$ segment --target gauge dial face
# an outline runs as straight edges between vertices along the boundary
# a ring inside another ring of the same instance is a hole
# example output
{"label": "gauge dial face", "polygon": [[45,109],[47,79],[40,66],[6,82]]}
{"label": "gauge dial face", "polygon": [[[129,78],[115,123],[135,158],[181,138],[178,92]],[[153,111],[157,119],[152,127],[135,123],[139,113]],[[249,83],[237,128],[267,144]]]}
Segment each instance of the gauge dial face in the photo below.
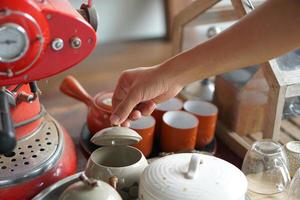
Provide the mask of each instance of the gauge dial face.
{"label": "gauge dial face", "polygon": [[20,25],[12,23],[8,23],[0,26],[0,62],[5,62],[7,63],[16,61],[20,59],[24,56],[28,49],[29,45],[29,41],[28,36],[25,30]]}

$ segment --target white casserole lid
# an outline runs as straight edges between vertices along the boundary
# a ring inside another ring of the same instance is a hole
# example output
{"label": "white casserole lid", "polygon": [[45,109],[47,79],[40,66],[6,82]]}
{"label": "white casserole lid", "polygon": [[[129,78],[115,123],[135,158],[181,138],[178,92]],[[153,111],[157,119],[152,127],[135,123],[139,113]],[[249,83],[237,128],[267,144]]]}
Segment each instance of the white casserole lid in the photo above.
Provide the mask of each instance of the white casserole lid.
{"label": "white casserole lid", "polygon": [[188,153],[177,154],[164,157],[153,162],[145,170],[140,181],[140,197],[152,197],[149,199],[166,200],[173,200],[177,199],[184,200],[238,200],[245,199],[245,195],[247,190],[247,180],[244,174],[237,168],[233,165],[221,159],[212,156]]}

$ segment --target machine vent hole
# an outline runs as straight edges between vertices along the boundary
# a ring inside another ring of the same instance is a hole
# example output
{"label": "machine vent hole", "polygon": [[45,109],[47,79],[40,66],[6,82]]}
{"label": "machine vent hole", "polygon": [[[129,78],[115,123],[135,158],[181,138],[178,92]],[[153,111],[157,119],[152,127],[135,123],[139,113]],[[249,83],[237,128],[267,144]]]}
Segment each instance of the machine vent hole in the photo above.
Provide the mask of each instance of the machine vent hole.
{"label": "machine vent hole", "polygon": [[31,145],[26,146],[30,149],[31,147],[32,149],[32,145]]}
{"label": "machine vent hole", "polygon": [[24,165],[29,165],[31,163],[28,162],[24,162]]}
{"label": "machine vent hole", "polygon": [[52,143],[51,142],[47,142],[47,145],[51,145]]}
{"label": "machine vent hole", "polygon": [[32,155],[33,158],[37,158],[37,155]]}
{"label": "machine vent hole", "polygon": [[1,169],[3,169],[3,170],[7,168],[6,166],[2,166]]}
{"label": "machine vent hole", "polygon": [[40,151],[45,151],[45,149],[43,148],[41,148]]}
{"label": "machine vent hole", "polygon": [[16,155],[16,153],[15,152],[11,152],[3,155],[6,157],[12,157]]}
{"label": "machine vent hole", "polygon": [[24,152],[21,152],[18,154],[23,155],[24,155]]}
{"label": "machine vent hole", "polygon": [[35,142],[40,142],[40,139],[35,139]]}
{"label": "machine vent hole", "polygon": [[16,160],[14,157],[12,160],[11,158],[11,162],[15,162]]}
{"label": "machine vent hole", "polygon": [[46,135],[51,135],[51,132],[47,132]]}

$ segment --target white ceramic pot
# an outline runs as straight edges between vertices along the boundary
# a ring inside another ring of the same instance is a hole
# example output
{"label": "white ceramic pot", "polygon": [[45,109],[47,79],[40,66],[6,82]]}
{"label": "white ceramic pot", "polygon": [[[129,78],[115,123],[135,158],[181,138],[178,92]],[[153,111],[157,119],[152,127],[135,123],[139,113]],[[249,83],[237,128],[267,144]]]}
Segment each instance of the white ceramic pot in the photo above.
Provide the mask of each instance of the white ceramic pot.
{"label": "white ceramic pot", "polygon": [[196,200],[245,200],[245,197],[247,189],[247,180],[243,173],[237,168],[231,164],[225,161],[212,156],[197,154],[185,153],[187,154],[178,154],[167,156],[155,161],[145,169],[140,181],[139,194],[139,200]]}
{"label": "white ceramic pot", "polygon": [[142,152],[135,147],[127,146],[136,142],[142,138],[136,132],[130,129],[121,127],[115,127],[111,128],[105,129],[95,134],[91,140],[94,143],[99,145],[106,146],[99,148],[92,153],[88,161],[85,171],[86,175],[91,178],[104,181],[109,183],[111,178],[115,176],[118,180],[116,187],[123,200],[134,199],[138,197],[138,191],[139,181],[142,174],[144,170],[148,165],[148,163]]}
{"label": "white ceramic pot", "polygon": [[102,181],[93,180],[86,177],[84,173],[82,173],[80,177],[81,181],[79,181],[69,186],[62,194],[59,199],[60,200],[100,200],[98,199],[105,200],[122,200],[122,199],[116,190],[112,187],[106,183]]}

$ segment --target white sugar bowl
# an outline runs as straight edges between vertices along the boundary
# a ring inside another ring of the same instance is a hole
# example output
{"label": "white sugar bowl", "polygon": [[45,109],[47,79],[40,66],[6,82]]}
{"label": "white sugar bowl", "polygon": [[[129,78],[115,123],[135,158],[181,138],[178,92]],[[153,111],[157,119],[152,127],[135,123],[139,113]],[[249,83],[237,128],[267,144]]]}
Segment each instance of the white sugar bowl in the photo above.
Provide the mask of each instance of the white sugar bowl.
{"label": "white sugar bowl", "polygon": [[164,157],[153,162],[146,168],[140,180],[139,195],[139,200],[173,200],[177,199],[184,200],[246,200],[247,184],[247,180],[244,174],[237,168],[233,165],[221,159],[207,155],[187,153],[182,154],[177,154]]}

